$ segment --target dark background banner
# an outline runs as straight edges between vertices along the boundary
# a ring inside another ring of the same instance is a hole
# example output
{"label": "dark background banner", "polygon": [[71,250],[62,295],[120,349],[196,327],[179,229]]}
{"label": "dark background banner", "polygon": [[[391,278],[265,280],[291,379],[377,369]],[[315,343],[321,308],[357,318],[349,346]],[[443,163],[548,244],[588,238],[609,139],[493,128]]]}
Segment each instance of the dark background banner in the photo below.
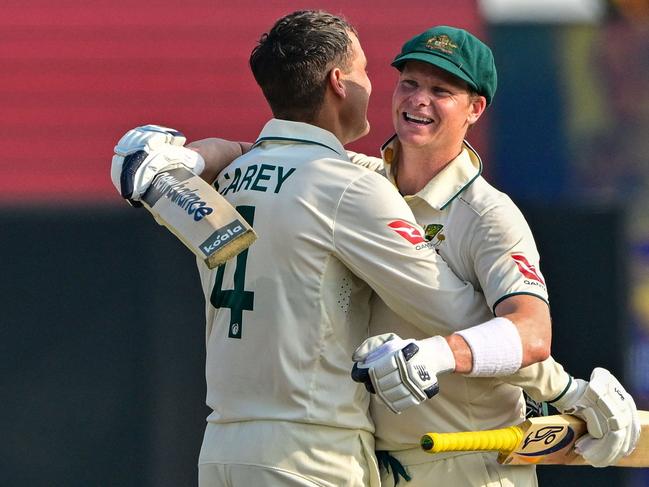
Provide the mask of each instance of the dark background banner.
{"label": "dark background banner", "polygon": [[[12,250],[1,255],[0,292],[3,297],[0,343],[0,390],[2,445],[0,449],[0,486],[172,486],[196,484],[196,464],[206,417],[204,367],[204,305],[194,258],[165,228],[156,225],[145,210],[120,209],[0,210],[1,246]],[[619,210],[588,208],[570,210],[547,207],[524,209],[541,249],[543,271],[549,287],[554,321],[553,354],[573,375],[587,379],[594,364],[605,366],[621,377],[624,358],[625,270],[621,263],[621,214]],[[544,485],[621,485],[624,469],[541,467],[540,478],[554,480]],[[602,227],[607,228],[608,239],[599,238]]]}

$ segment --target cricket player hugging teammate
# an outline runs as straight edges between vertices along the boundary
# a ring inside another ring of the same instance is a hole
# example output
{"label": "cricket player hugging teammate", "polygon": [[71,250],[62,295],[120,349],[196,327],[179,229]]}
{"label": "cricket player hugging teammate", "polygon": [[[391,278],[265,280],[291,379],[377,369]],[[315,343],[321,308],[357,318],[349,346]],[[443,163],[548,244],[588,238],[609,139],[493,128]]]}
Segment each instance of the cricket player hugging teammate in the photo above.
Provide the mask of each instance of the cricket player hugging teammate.
{"label": "cricket player hugging teammate", "polygon": [[[558,364],[548,362],[550,321],[545,292],[537,298],[530,296],[508,251],[498,255],[504,272],[488,272],[490,301],[470,284],[480,282],[455,273],[452,256],[428,246],[421,248],[389,224],[399,221],[423,238],[415,203],[412,209],[402,196],[420,191],[398,187],[381,174],[354,165],[344,147],[369,131],[366,114],[371,85],[367,76],[365,57],[352,25],[327,13],[304,11],[281,18],[254,48],[249,64],[276,117],[268,122],[251,150],[222,172],[207,176],[195,166],[189,169],[211,181],[261,235],[254,247],[214,271],[198,266],[206,302],[207,402],[211,409],[199,461],[199,484],[204,487],[275,485],[373,487],[380,485],[374,444],[389,452],[412,475],[411,485],[537,485],[533,468],[497,464],[493,454],[461,454],[433,461],[417,444],[433,421],[446,422],[445,431],[462,429],[480,419],[479,429],[514,423],[524,413],[521,386],[553,399],[558,409],[585,418],[591,436],[580,440],[581,454],[595,465],[605,466],[631,452],[640,430],[633,400],[609,372],[596,368],[589,382],[570,378]],[[466,197],[482,205],[495,194],[480,178],[480,158],[463,140],[468,124],[476,122],[492,96],[496,84],[482,82],[494,64],[472,63],[438,64],[439,54],[451,46],[459,59],[484,60],[485,48],[463,32],[441,26],[407,42],[395,65],[399,71],[397,132],[401,151],[400,182],[406,176],[409,141],[421,131],[436,129],[433,118],[458,120],[447,162],[454,170],[441,172],[440,187],[409,202],[431,200],[431,210],[440,207],[477,222]],[[506,215],[515,215],[529,255],[537,256],[526,225],[513,207]],[[113,181],[123,197],[129,195],[122,166],[114,168]],[[428,101],[438,108],[434,115],[418,113],[416,100]],[[476,75],[477,84],[454,79],[468,70]],[[482,263],[493,264],[494,253],[477,250]],[[484,237],[464,238],[458,233],[458,243],[494,241]],[[479,229],[489,236],[494,222],[485,218]],[[542,314],[540,320],[523,318],[521,309]],[[373,393],[371,422],[364,387]],[[463,199],[448,194],[449,188],[463,188]],[[352,355],[356,382],[349,379]],[[251,448],[250,440],[272,448]],[[505,245],[511,232],[494,242]],[[436,224],[421,213],[422,224]],[[393,485],[384,473],[382,486]],[[501,293],[505,276],[511,281]]]}

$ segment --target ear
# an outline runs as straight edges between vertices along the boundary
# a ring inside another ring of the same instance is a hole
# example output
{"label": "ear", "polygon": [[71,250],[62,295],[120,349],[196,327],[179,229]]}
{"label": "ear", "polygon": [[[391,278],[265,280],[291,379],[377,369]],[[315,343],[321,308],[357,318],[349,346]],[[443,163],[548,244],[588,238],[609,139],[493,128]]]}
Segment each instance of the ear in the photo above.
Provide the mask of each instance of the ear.
{"label": "ear", "polygon": [[328,76],[328,85],[332,90],[334,94],[342,98],[346,98],[346,90],[345,85],[343,81],[343,74],[340,68],[336,67],[329,71]]}
{"label": "ear", "polygon": [[470,100],[470,106],[469,113],[467,118],[467,122],[471,125],[477,122],[480,117],[486,108],[487,105],[485,96],[473,96]]}

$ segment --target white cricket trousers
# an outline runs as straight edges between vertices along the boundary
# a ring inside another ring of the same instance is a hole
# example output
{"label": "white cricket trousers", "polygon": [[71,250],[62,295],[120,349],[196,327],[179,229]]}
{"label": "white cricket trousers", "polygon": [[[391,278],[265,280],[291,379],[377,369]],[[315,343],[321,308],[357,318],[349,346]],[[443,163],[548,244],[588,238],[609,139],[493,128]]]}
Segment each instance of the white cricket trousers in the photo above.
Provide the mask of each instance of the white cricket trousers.
{"label": "white cricket trousers", "polygon": [[379,476],[374,451],[374,442],[372,434],[366,431],[282,421],[249,421],[223,424],[208,423],[199,458],[199,487],[379,487]]}
{"label": "white cricket trousers", "polygon": [[[497,464],[497,453],[477,453],[473,452],[448,454],[443,453],[434,455],[427,453],[420,449],[414,449],[389,453],[399,461],[411,477],[411,481],[407,482],[401,477],[397,487],[431,487],[436,486],[469,487],[538,487],[535,466],[509,466]],[[381,487],[395,487],[393,473],[381,468]]]}

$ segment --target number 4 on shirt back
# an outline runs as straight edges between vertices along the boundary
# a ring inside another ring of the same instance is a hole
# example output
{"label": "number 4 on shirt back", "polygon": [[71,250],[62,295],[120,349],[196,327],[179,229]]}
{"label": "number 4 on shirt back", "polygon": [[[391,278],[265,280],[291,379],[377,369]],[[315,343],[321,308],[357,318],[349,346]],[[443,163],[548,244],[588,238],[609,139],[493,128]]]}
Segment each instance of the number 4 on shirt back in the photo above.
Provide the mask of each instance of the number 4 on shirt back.
{"label": "number 4 on shirt back", "polygon": [[[228,335],[229,338],[241,339],[242,335],[243,317],[243,311],[249,311],[253,310],[254,302],[254,292],[245,290],[245,277],[248,252],[248,248],[236,256],[236,260],[233,283],[233,289],[222,290],[225,267],[229,263],[224,263],[218,267],[214,287],[211,294],[210,299],[211,304],[216,308],[230,308],[230,321]],[[249,225],[253,226],[255,206],[238,206],[236,209]]]}

